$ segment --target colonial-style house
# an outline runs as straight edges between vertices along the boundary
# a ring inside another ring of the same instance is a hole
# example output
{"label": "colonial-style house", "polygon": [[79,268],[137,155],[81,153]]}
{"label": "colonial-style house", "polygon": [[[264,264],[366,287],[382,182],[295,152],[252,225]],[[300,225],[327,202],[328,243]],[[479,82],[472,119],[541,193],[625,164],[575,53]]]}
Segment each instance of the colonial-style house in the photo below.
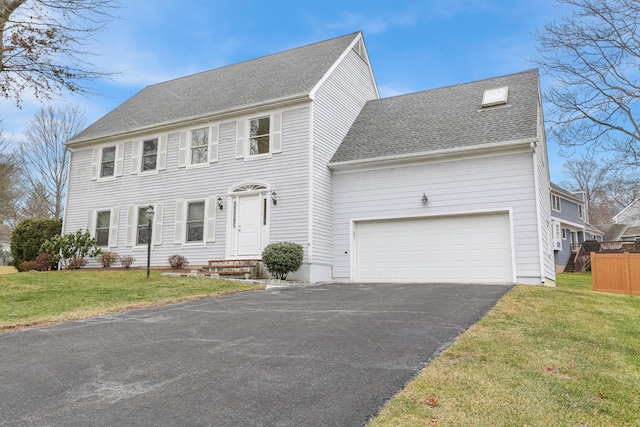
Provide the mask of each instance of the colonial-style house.
{"label": "colonial-style house", "polygon": [[584,192],[571,192],[551,182],[551,212],[553,232],[553,242],[556,271],[560,273],[564,272],[568,264],[571,265],[581,244],[586,241],[593,240],[602,242],[603,234],[601,230],[589,224],[587,199]]}
{"label": "colonial-style house", "polygon": [[[291,277],[308,281],[383,281],[553,284],[555,278],[549,202],[549,175],[537,70],[380,100],[363,36],[359,32],[147,87],[67,142],[71,155],[64,233],[88,228],[103,249],[135,257],[137,266],[146,263],[147,238],[152,240],[151,265],[167,265],[168,256],[180,254],[193,265],[206,265],[209,260],[260,259],[263,248],[270,242],[293,241],[304,246],[304,267]],[[150,205],[154,212],[151,237],[145,213]]]}

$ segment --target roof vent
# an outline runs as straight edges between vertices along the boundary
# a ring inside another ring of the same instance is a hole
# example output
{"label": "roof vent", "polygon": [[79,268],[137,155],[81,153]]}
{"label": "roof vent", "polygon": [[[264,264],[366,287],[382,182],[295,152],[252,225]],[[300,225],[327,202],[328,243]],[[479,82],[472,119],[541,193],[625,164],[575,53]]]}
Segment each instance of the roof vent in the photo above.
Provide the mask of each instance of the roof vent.
{"label": "roof vent", "polygon": [[360,38],[357,43],[353,46],[353,50],[367,63],[368,63],[368,59],[365,47],[362,38]]}
{"label": "roof vent", "polygon": [[486,107],[498,105],[505,104],[507,103],[508,93],[508,86],[498,88],[485,90],[483,95],[481,107]]}

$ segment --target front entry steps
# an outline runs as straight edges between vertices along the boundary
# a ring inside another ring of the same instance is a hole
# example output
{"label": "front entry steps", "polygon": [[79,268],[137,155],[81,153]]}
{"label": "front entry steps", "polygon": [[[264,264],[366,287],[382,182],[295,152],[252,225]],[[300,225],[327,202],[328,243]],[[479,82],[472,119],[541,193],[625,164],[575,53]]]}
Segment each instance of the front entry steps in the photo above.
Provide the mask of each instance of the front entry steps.
{"label": "front entry steps", "polygon": [[188,273],[184,272],[179,273],[169,272],[162,273],[163,276],[170,277],[199,277],[226,280],[236,280],[252,282],[264,286],[265,289],[292,288],[302,288],[310,285],[309,282],[294,280],[283,280],[271,278],[266,268],[263,264],[261,260],[209,260],[207,266],[192,270]]}
{"label": "front entry steps", "polygon": [[208,266],[201,268],[197,273],[207,276],[215,276],[223,278],[228,278],[249,280],[254,279],[263,279],[268,277],[268,274],[261,261],[262,260],[208,260]]}

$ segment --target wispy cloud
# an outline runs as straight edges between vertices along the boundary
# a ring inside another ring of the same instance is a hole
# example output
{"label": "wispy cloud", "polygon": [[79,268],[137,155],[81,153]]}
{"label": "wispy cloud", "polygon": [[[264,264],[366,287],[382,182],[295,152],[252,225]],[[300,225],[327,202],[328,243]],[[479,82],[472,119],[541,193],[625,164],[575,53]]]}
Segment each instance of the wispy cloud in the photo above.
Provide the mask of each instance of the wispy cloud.
{"label": "wispy cloud", "polygon": [[341,30],[352,31],[355,29],[359,29],[369,35],[380,34],[394,27],[400,27],[415,26],[421,18],[422,14],[422,7],[410,5],[401,11],[378,10],[367,12],[361,12],[343,11],[338,14],[338,19],[330,21],[322,25],[325,28],[331,30]]}

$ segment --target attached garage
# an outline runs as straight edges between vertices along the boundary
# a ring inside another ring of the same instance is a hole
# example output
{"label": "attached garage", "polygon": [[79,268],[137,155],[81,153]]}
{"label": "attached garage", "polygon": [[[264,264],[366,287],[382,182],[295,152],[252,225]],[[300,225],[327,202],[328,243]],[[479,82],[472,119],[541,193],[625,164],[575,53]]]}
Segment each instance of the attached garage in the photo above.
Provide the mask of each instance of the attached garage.
{"label": "attached garage", "polygon": [[353,279],[357,281],[423,282],[428,283],[458,282],[465,283],[514,283],[512,240],[509,212],[498,212],[428,217],[397,218],[393,219],[355,221],[354,226],[355,238]]}

